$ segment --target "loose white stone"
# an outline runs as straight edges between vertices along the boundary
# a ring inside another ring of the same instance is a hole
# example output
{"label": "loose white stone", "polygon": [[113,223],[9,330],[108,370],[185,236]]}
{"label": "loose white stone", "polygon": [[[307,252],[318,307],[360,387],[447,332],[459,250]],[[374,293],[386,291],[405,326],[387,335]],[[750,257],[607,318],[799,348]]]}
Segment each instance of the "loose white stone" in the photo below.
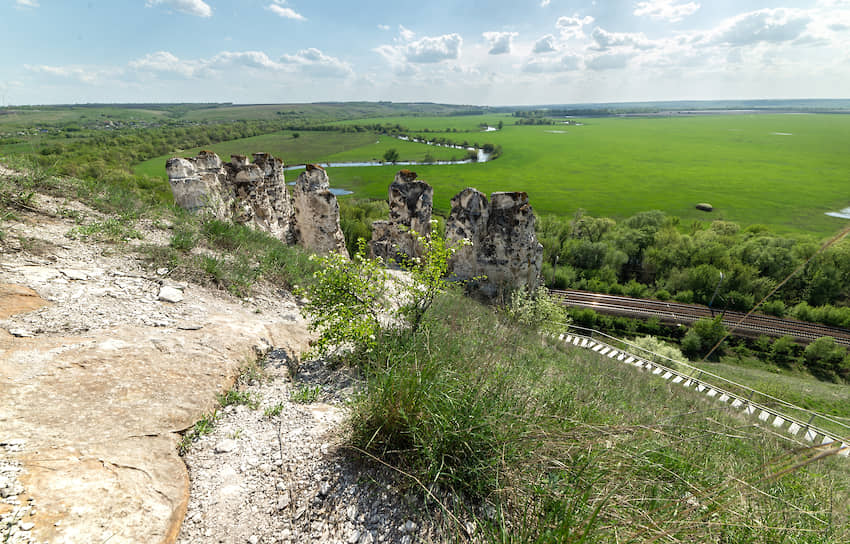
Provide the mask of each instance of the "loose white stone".
{"label": "loose white stone", "polygon": [[231,452],[236,449],[238,445],[236,441],[232,439],[224,439],[216,444],[214,449],[215,453],[227,453]]}
{"label": "loose white stone", "polygon": [[76,269],[61,269],[60,272],[66,277],[71,280],[79,280],[77,281],[87,280],[89,276],[87,272],[82,270]]}
{"label": "loose white stone", "polygon": [[180,302],[184,299],[182,291],[176,288],[169,286],[165,286],[160,289],[158,296],[159,300],[172,303],[176,303]]}

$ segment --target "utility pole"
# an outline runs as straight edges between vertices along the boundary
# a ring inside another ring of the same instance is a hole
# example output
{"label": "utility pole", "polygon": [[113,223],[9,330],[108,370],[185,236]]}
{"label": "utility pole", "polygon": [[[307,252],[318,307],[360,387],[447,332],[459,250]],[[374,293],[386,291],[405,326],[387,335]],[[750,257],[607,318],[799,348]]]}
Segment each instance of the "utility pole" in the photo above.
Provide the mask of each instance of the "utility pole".
{"label": "utility pole", "polygon": [[712,317],[714,317],[714,310],[712,306],[716,297],[718,293],[722,282],[724,278],[723,272],[721,270],[719,280],[717,284],[712,297],[708,305],[711,313]]}

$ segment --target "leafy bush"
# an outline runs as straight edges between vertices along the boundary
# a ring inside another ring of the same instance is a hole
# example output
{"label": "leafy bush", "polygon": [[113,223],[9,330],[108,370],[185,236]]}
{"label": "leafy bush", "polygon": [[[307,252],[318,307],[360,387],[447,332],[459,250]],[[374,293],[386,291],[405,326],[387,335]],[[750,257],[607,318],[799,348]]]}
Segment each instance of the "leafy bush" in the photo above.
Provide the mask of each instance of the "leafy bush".
{"label": "leafy bush", "polygon": [[[726,330],[722,323],[720,316],[713,319],[704,318],[695,322],[685,335],[682,341],[682,351],[690,358],[705,357],[717,345],[726,334]],[[716,359],[720,356],[719,349],[710,354],[712,359]]]}
{"label": "leafy bush", "polygon": [[311,355],[327,355],[340,348],[353,348],[360,351],[369,351],[375,344],[375,339],[381,327],[382,314],[393,314],[393,309],[387,299],[389,276],[381,261],[367,259],[365,240],[360,239],[357,253],[350,259],[338,253],[331,253],[321,257],[314,256],[312,260],[318,264],[318,270],[314,272],[312,284],[299,292],[308,298],[308,303],[302,307],[302,313],[311,320],[310,329],[320,334],[311,351]]}
{"label": "leafy bush", "polygon": [[690,363],[680,349],[653,336],[647,335],[632,340],[629,342],[650,353],[642,352],[638,354],[662,365],[670,367],[676,368],[675,362],[686,363]]}
{"label": "leafy bush", "polygon": [[764,303],[760,308],[762,312],[766,314],[771,315],[778,317],[785,317],[786,311],[786,306],[784,302],[780,300],[772,300]]}
{"label": "leafy bush", "polygon": [[822,378],[834,380],[850,378],[850,360],[844,347],[835,344],[835,340],[831,337],[821,337],[816,340],[807,346],[803,353],[803,357],[806,364],[812,373]]}
{"label": "leafy bush", "polygon": [[774,341],[770,347],[769,356],[770,361],[781,366],[790,366],[796,361],[800,346],[789,336],[782,336]]}
{"label": "leafy bush", "polygon": [[511,294],[511,302],[506,311],[509,317],[524,326],[549,332],[554,333],[563,331],[570,322],[566,309],[557,299],[551,296],[546,288],[541,286],[531,294],[524,286]]}
{"label": "leafy bush", "polygon": [[359,239],[357,251],[351,260],[342,255],[333,253],[322,257],[313,257],[320,267],[313,277],[313,284],[300,292],[310,300],[302,309],[303,314],[311,319],[311,328],[320,334],[314,345],[313,355],[326,355],[341,347],[351,348],[360,353],[368,352],[374,347],[376,337],[386,323],[395,326],[406,325],[410,333],[416,334],[424,317],[438,294],[450,287],[445,278],[450,258],[459,246],[449,246],[441,235],[429,239],[411,231],[424,251],[421,257],[403,259],[399,264],[411,275],[409,279],[391,280],[380,259],[372,260],[367,258],[365,240]]}

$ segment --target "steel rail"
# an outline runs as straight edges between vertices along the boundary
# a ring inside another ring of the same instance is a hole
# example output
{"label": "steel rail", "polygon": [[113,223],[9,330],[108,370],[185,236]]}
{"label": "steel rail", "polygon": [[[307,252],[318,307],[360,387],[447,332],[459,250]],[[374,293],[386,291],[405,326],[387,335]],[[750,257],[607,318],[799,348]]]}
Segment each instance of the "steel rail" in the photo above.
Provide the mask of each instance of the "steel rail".
{"label": "steel rail", "polygon": [[[639,317],[656,317],[661,321],[679,324],[690,324],[699,319],[713,317],[712,311],[704,306],[596,293],[573,290],[549,290],[551,294],[561,301],[563,305],[594,309],[603,313]],[[734,333],[756,335],[762,334],[779,337],[787,335],[807,343],[824,336],[832,336],[839,345],[850,346],[850,331],[844,329],[794,320],[756,314],[751,315],[742,323],[738,324],[746,314],[734,311],[728,311],[723,314],[722,322]]]}

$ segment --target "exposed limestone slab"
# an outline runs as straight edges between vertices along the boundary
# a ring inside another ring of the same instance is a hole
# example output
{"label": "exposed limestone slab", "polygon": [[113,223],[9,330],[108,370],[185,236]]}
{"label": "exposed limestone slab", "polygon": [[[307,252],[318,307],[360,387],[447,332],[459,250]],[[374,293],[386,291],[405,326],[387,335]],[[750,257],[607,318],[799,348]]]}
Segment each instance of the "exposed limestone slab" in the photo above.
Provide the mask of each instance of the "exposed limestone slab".
{"label": "exposed limestone slab", "polygon": [[189,499],[186,468],[177,454],[178,431],[189,428],[202,415],[216,408],[216,394],[231,386],[240,364],[255,357],[257,347],[274,345],[297,353],[307,337],[303,324],[257,316],[248,309],[231,309],[226,313],[208,316],[203,329],[188,331],[150,327],[121,327],[81,337],[14,338],[0,334],[0,436],[18,439],[24,446],[10,456],[24,465],[18,479],[38,507],[31,533],[40,542],[170,543],[175,540]]}
{"label": "exposed limestone slab", "polygon": [[47,304],[47,302],[39,296],[37,292],[30,288],[25,286],[10,284],[4,284],[0,283],[0,319],[4,319],[14,315],[35,310]]}
{"label": "exposed limestone slab", "polygon": [[328,176],[324,169],[317,165],[307,165],[306,170],[296,179],[294,192],[294,210],[296,229],[296,238],[301,245],[319,253],[338,253],[348,256],[344,236],[340,227],[339,214],[339,205],[335,195],[331,192]]}

